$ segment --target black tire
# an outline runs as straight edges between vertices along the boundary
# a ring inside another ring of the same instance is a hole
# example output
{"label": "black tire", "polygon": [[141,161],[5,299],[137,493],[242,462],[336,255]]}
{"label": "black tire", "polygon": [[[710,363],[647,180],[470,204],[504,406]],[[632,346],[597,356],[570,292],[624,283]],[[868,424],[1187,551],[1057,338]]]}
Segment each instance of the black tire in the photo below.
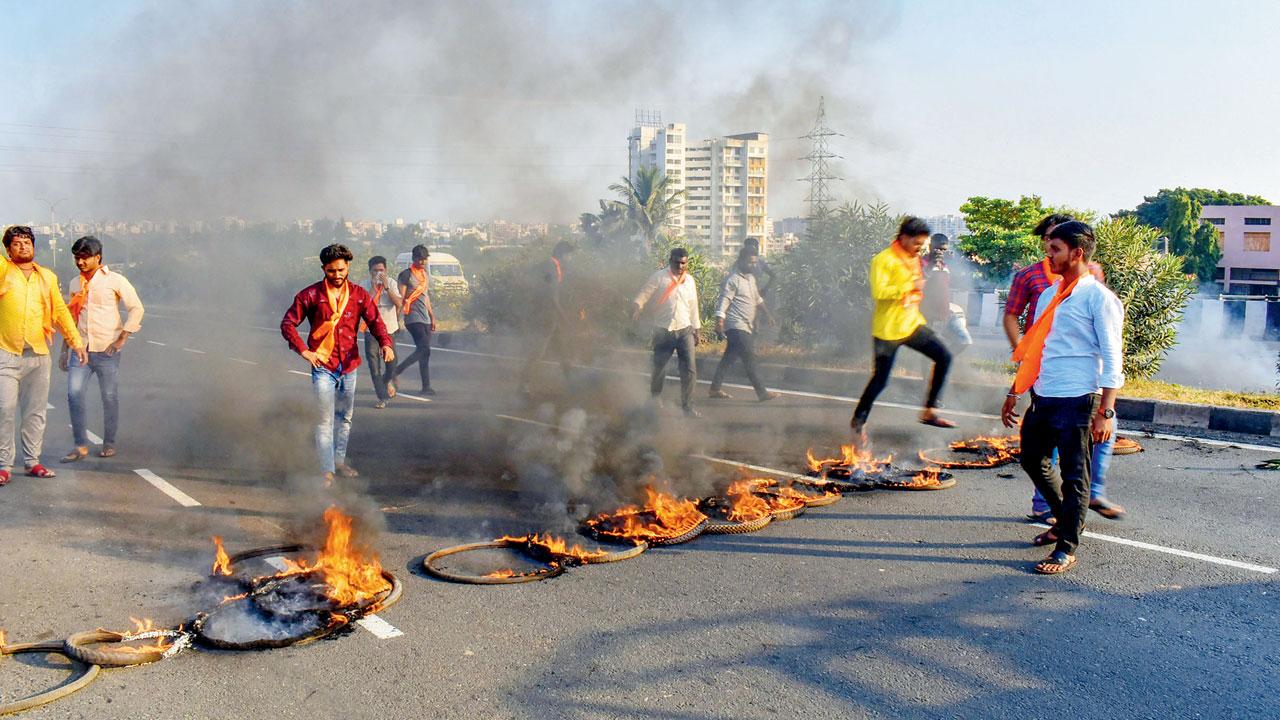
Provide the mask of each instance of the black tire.
{"label": "black tire", "polygon": [[436,562],[445,557],[460,553],[484,549],[519,548],[522,543],[500,540],[470,543],[437,550],[423,559],[424,569],[432,576],[445,581],[481,585],[495,585],[514,584],[544,580],[562,574],[565,570],[564,566],[554,562],[548,563],[546,568],[534,573],[498,577],[469,575],[448,571],[436,566]]}
{"label": "black tire", "polygon": [[[101,666],[83,663],[68,656],[77,667],[77,672],[67,681],[52,689],[0,705],[0,716],[18,712],[50,703],[70,695],[89,685],[97,677]],[[23,643],[0,646],[0,657],[15,654],[27,653],[60,654],[66,656],[61,641],[38,643]]]}
{"label": "black tire", "polygon": [[752,520],[737,522],[708,519],[706,526],[703,531],[704,534],[742,534],[754,532],[764,528],[772,522],[773,518],[772,514],[767,514],[760,518]]}

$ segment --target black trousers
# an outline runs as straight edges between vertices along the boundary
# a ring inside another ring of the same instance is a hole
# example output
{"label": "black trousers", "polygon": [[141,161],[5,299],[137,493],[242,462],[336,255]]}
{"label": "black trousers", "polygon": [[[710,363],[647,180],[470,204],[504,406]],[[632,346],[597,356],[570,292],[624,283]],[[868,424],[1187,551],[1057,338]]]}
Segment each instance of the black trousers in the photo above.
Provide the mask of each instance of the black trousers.
{"label": "black trousers", "polygon": [[934,362],[925,408],[938,408],[939,400],[953,356],[938,336],[927,326],[921,325],[907,338],[891,341],[874,338],[874,368],[873,373],[855,409],[853,419],[855,423],[865,423],[878,396],[887,386],[898,348],[904,345],[923,354]]}
{"label": "black trousers", "polygon": [[766,398],[768,392],[767,388],[761,380],[759,374],[754,349],[754,337],[751,332],[737,329],[726,330],[727,342],[726,348],[714,374],[710,389],[713,393],[721,389],[726,372],[736,359],[741,359],[748,378],[760,399]]}
{"label": "black trousers", "polygon": [[430,325],[423,323],[410,323],[405,326],[412,338],[416,349],[394,369],[388,368],[388,381],[395,380],[398,376],[415,363],[418,363],[422,390],[431,389],[429,365],[431,347],[430,342],[431,334]]}
{"label": "black trousers", "polygon": [[676,331],[656,330],[652,339],[653,363],[651,379],[651,395],[656,398],[661,394],[665,381],[665,371],[672,352],[677,355],[681,388],[681,402],[683,410],[691,410],[694,386],[696,382],[695,344],[693,335],[698,331],[690,326]]}
{"label": "black trousers", "polygon": [[391,369],[388,364],[383,361],[382,350],[377,340],[370,332],[365,332],[364,337],[364,350],[365,358],[373,384],[377,398],[383,401],[389,400],[387,390],[387,378]]}
{"label": "black trousers", "polygon": [[[1100,395],[1096,394],[1062,398],[1037,396],[1033,391],[1030,406],[1021,425],[1021,465],[1047,502],[1056,521],[1053,532],[1059,539],[1055,550],[1075,554],[1084,525],[1090,496],[1090,478],[1093,446],[1091,432],[1092,419],[1100,404]],[[1056,466],[1052,456],[1055,448],[1059,454]]]}
{"label": "black trousers", "polygon": [[558,360],[563,376],[568,379],[572,368],[573,350],[569,336],[562,328],[560,322],[556,321],[545,327],[534,330],[528,340],[528,350],[520,379],[521,387],[525,390],[529,390],[535,377],[538,364],[550,355]]}

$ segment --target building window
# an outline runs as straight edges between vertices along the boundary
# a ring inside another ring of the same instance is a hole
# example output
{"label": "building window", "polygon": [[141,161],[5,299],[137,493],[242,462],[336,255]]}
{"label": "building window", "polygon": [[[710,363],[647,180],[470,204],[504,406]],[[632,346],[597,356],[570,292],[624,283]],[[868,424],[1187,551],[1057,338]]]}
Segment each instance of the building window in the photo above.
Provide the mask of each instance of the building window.
{"label": "building window", "polygon": [[1263,226],[1267,226],[1271,225],[1271,218],[1248,217],[1244,218],[1244,225]]}
{"label": "building window", "polygon": [[1203,218],[1204,222],[1215,225],[1221,226],[1225,224],[1225,218],[1215,217],[1210,217],[1206,218]]}
{"label": "building window", "polygon": [[1280,282],[1280,270],[1272,269],[1244,268],[1232,268],[1230,278],[1233,281],[1267,282],[1272,283]]}
{"label": "building window", "polygon": [[1270,232],[1244,232],[1244,250],[1255,252],[1269,252],[1271,236]]}

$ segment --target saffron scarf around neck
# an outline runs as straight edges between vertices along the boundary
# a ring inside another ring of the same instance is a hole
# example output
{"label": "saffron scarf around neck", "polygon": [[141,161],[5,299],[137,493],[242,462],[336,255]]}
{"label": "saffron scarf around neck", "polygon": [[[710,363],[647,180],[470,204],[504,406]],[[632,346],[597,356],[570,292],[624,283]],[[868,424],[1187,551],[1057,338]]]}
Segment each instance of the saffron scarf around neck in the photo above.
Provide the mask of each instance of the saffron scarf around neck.
{"label": "saffron scarf around neck", "polygon": [[687,273],[683,273],[678,276],[668,271],[671,278],[671,282],[657,301],[657,305],[665,304],[669,300],[671,296],[682,283],[687,275]]}
{"label": "saffron scarf around neck", "polygon": [[326,298],[331,310],[331,316],[312,330],[312,339],[320,341],[315,350],[317,357],[323,362],[328,362],[336,345],[336,328],[342,318],[350,297],[350,282],[345,282],[335,298],[333,290],[325,283]]}
{"label": "saffron scarf around neck", "polygon": [[1027,331],[1013,352],[1012,359],[1018,366],[1013,388],[1014,394],[1021,394],[1033,386],[1040,375],[1042,357],[1046,340],[1051,329],[1057,307],[1071,295],[1082,276],[1078,276],[1069,285],[1060,289],[1051,302]]}
{"label": "saffron scarf around neck", "polygon": [[102,268],[100,266],[86,277],[82,272],[80,278],[81,282],[79,290],[75,293],[67,304],[74,321],[78,324],[80,315],[87,303],[90,282]]}
{"label": "saffron scarf around neck", "polygon": [[411,265],[409,269],[413,277],[416,281],[414,288],[405,299],[403,305],[403,315],[408,316],[412,309],[412,305],[428,291],[429,279],[426,269]]}

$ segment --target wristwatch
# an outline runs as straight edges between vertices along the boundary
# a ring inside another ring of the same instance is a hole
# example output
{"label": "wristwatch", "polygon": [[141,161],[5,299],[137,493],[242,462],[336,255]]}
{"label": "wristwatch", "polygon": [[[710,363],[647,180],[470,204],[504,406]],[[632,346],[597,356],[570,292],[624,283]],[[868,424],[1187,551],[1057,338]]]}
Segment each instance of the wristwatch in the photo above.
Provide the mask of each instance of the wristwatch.
{"label": "wristwatch", "polygon": [[1116,414],[1115,410],[1112,408],[1108,408],[1106,409],[1100,409],[1098,414],[1099,414],[1106,419],[1114,419]]}

